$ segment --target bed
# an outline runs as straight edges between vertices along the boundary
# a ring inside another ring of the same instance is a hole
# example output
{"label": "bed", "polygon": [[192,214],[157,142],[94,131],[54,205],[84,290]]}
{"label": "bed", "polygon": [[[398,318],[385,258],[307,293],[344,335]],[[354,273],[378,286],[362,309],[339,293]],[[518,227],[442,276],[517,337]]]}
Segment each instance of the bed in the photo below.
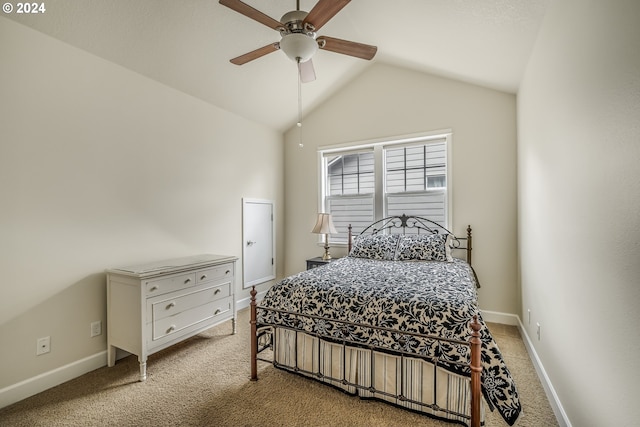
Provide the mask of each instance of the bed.
{"label": "bed", "polygon": [[[349,227],[349,255],[321,267],[307,270],[285,278],[269,289],[258,306],[255,287],[251,292],[251,380],[257,380],[257,360],[267,360],[279,368],[310,377],[365,399],[377,399],[440,419],[474,427],[484,423],[484,408],[497,409],[507,424],[513,425],[522,413],[516,386],[497,346],[483,320],[477,302],[478,279],[471,265],[472,241],[470,225],[464,238],[457,237],[439,225],[421,217],[401,215],[376,221],[353,239]],[[466,261],[454,257],[454,253],[461,250],[466,251]],[[271,350],[271,359],[261,358],[263,350]]]}

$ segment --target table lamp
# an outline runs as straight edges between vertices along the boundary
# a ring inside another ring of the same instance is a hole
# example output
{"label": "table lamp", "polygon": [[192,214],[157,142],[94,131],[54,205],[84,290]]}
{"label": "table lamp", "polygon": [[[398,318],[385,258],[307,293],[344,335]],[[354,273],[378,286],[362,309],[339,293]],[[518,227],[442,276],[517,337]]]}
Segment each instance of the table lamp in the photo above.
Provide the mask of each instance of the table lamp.
{"label": "table lamp", "polygon": [[334,225],[332,221],[331,214],[325,213],[318,213],[317,221],[311,233],[320,234],[324,234],[324,247],[325,251],[322,257],[323,260],[331,260],[331,255],[329,251],[329,234],[336,234],[337,232]]}

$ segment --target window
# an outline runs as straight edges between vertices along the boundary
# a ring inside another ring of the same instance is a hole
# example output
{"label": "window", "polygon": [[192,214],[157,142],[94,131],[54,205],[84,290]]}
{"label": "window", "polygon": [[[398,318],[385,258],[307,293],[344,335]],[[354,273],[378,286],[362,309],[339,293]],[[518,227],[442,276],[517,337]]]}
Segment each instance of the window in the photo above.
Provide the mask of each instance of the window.
{"label": "window", "polygon": [[447,223],[446,164],[446,142],[440,141],[416,145],[398,147],[392,146],[384,148],[385,184],[385,211],[384,216],[399,215],[405,214],[425,217],[446,227]]}
{"label": "window", "polygon": [[374,167],[374,153],[372,149],[368,151],[343,154],[329,153],[324,157],[325,165],[323,169],[326,179],[326,194],[323,200],[324,211],[331,213],[334,224],[339,232],[338,236],[334,237],[334,242],[346,242],[347,236],[347,228],[349,224],[360,229],[374,221],[375,172]]}
{"label": "window", "polygon": [[347,243],[347,228],[350,223],[355,234],[374,221],[387,216],[404,214],[423,216],[447,227],[449,215],[448,202],[448,154],[450,134],[439,134],[389,140],[349,147],[320,150],[321,168],[321,187],[319,201],[322,211],[331,213],[339,235],[332,236],[332,243]]}

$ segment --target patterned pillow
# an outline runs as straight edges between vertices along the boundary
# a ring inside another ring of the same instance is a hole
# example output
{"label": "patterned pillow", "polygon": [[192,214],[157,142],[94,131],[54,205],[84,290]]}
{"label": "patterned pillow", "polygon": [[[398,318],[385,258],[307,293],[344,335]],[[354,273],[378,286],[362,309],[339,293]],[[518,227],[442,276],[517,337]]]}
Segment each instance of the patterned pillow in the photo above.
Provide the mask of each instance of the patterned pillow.
{"label": "patterned pillow", "polygon": [[403,261],[412,260],[454,261],[451,255],[450,240],[450,234],[430,234],[428,235],[406,235],[399,241],[396,253],[395,260]]}
{"label": "patterned pillow", "polygon": [[356,237],[351,251],[349,255],[353,257],[365,258],[379,260],[394,260],[400,235],[382,235],[361,235]]}

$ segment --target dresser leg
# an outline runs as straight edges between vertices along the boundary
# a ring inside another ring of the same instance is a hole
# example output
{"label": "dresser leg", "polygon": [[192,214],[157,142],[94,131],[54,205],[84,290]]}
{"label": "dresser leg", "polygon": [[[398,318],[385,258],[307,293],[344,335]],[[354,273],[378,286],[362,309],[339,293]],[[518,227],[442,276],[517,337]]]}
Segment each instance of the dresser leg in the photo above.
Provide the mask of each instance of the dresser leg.
{"label": "dresser leg", "polygon": [[146,379],[146,360],[143,361],[139,359],[140,361],[140,376],[139,380],[140,382],[144,382]]}
{"label": "dresser leg", "polygon": [[237,332],[237,322],[235,317],[233,317],[232,320],[232,333],[234,336]]}
{"label": "dresser leg", "polygon": [[116,347],[109,345],[108,346],[108,351],[107,355],[108,359],[108,367],[112,367],[115,365],[116,357]]}

